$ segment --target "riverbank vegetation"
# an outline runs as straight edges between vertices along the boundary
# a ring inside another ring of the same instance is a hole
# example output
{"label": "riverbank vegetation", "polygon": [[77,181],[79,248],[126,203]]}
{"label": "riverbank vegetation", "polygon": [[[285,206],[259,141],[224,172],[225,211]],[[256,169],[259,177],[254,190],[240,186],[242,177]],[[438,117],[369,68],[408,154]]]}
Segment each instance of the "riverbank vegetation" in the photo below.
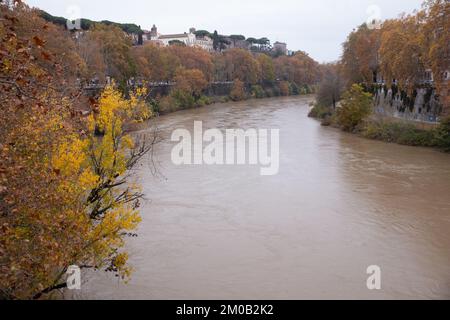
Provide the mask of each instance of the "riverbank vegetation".
{"label": "riverbank vegetation", "polygon": [[125,96],[113,85],[107,86],[98,99],[90,101],[82,95],[75,83],[81,72],[87,71],[85,62],[75,49],[76,45],[61,29],[44,21],[18,2],[14,11],[1,4],[0,45],[0,102],[2,109],[0,116],[0,299],[37,299],[67,286],[65,273],[71,265],[111,272],[124,279],[130,275],[126,251],[123,247],[125,238],[132,235],[140,220],[138,203],[142,197],[139,185],[134,184],[129,172],[152,147],[152,140],[133,137],[125,132],[123,125],[152,117],[152,112],[145,101],[147,95],[146,88],[135,88]]}
{"label": "riverbank vegetation", "polygon": [[444,118],[439,125],[432,128],[419,128],[417,124],[403,120],[390,118],[374,115],[372,111],[372,95],[364,90],[362,86],[354,84],[351,89],[343,93],[342,99],[335,111],[333,108],[317,104],[313,108],[308,116],[320,119],[323,126],[333,126],[341,129],[345,131],[357,134],[366,138],[404,145],[412,146],[433,147],[438,148],[446,152],[450,152],[450,117]]}
{"label": "riverbank vegetation", "polygon": [[361,135],[368,138],[382,141],[395,143],[403,145],[429,147],[438,146],[437,141],[435,141],[436,134],[431,130],[427,130],[419,129],[413,124],[406,122],[398,122],[380,119],[376,120],[368,120],[360,130]]}
{"label": "riverbank vegetation", "polygon": [[372,96],[371,94],[364,91],[360,85],[354,84],[348,91],[343,94],[341,105],[336,111],[336,120],[340,127],[345,131],[353,132],[360,124],[363,120],[369,116],[371,112]]}
{"label": "riverbank vegetation", "polygon": [[[154,96],[154,102],[158,112],[165,113],[207,104],[218,101],[223,102],[229,100],[237,101],[253,98],[262,98],[313,93],[321,75],[319,65],[305,53],[298,52],[292,56],[284,56],[275,58],[263,53],[255,54],[243,49],[232,49],[222,52],[210,53],[198,48],[175,45],[167,47],[159,47],[153,44],[148,44],[130,49],[137,67],[134,75],[135,79],[145,79],[153,83],[173,84],[168,91]],[[180,83],[186,84],[195,82],[196,90],[180,90]],[[219,93],[209,90],[212,85],[219,87]]]}
{"label": "riverbank vegetation", "polygon": [[[321,119],[324,125],[331,125],[339,127],[346,131],[355,132],[369,138],[409,145],[438,147],[448,152],[450,145],[449,120],[448,116],[450,105],[448,89],[448,78],[449,58],[448,45],[450,37],[449,17],[450,5],[446,0],[429,0],[424,2],[422,10],[410,15],[404,15],[398,18],[385,21],[376,21],[372,24],[364,24],[350,34],[343,46],[343,54],[340,62],[321,66],[322,79],[318,89],[316,102],[309,116]],[[442,106],[441,124],[436,128],[428,130],[418,128],[415,124],[404,121],[397,121],[373,114],[374,96],[380,88],[387,92],[390,88],[395,93],[400,93],[403,100],[409,107],[414,104],[414,98],[418,88],[432,85],[436,88],[436,96]],[[426,78],[426,70],[431,70],[434,76],[433,82]]]}

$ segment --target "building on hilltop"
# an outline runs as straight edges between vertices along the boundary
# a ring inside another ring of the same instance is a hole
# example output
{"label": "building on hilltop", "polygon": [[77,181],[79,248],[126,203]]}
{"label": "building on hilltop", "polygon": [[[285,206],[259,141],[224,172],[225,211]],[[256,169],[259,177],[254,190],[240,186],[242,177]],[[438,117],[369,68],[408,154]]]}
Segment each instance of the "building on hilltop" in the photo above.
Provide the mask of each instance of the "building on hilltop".
{"label": "building on hilltop", "polygon": [[151,31],[144,31],[144,42],[150,42],[163,46],[168,46],[176,42],[180,43],[184,43],[187,47],[198,47],[210,52],[214,51],[213,50],[213,41],[210,37],[206,36],[198,36],[195,34],[196,30],[195,28],[190,28],[188,32],[177,34],[171,34],[163,35],[159,33],[157,28],[154,24]]}
{"label": "building on hilltop", "polygon": [[153,26],[150,32],[149,33],[150,39],[151,41],[153,37],[153,40],[157,39],[159,35],[158,32],[156,25],[153,25]]}
{"label": "building on hilltop", "polygon": [[272,52],[273,51],[283,55],[287,55],[288,53],[287,44],[282,42],[278,42],[278,41],[273,44]]}
{"label": "building on hilltop", "polygon": [[185,44],[186,46],[193,47],[195,43],[196,38],[195,34],[184,32],[186,33],[179,34],[175,34],[161,35],[157,38],[164,43],[164,46],[168,46],[175,42],[181,42]]}

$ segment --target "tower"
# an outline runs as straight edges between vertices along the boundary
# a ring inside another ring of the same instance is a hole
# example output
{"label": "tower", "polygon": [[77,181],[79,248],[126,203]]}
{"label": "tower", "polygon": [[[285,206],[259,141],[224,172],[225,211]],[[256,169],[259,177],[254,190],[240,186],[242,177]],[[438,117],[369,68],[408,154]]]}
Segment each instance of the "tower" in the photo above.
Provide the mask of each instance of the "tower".
{"label": "tower", "polygon": [[156,25],[153,25],[153,27],[151,29],[150,35],[152,39],[153,40],[157,38],[158,36],[158,31]]}

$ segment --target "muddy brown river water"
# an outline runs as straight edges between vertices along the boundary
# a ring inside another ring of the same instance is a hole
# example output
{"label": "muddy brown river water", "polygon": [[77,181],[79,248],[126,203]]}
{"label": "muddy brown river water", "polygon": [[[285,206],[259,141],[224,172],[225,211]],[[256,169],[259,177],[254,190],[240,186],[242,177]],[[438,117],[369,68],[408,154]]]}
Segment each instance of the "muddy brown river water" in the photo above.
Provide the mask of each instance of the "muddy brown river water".
{"label": "muddy brown river water", "polygon": [[[450,155],[429,149],[408,147],[367,140],[329,128],[321,127],[318,122],[307,117],[311,97],[291,97],[219,104],[199,109],[184,111],[162,117],[156,123],[164,140],[156,147],[155,158],[158,174],[154,175],[149,159],[144,160],[138,174],[148,199],[141,208],[143,220],[139,229],[139,237],[130,239],[127,245],[134,273],[128,285],[103,274],[84,275],[82,291],[75,294],[75,298],[104,299],[426,299],[450,299]],[[204,128],[257,128],[280,128],[280,172],[274,176],[261,176],[257,166],[174,166],[170,157],[173,144],[169,139],[173,129],[184,128],[192,130],[195,120],[202,120]],[[366,268],[374,264],[381,268],[382,290],[368,290]]]}

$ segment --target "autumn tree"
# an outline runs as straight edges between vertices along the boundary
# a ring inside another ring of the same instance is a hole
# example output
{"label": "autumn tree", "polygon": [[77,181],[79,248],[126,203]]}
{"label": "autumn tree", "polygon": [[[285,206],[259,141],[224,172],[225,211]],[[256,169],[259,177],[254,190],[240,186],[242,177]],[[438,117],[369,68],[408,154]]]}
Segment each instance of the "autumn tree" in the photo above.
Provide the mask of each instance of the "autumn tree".
{"label": "autumn tree", "polygon": [[380,31],[376,29],[370,29],[365,23],[349,35],[346,41],[343,45],[343,53],[341,61],[342,65],[342,70],[345,77],[350,85],[354,83],[373,83],[375,77],[379,69],[379,61],[378,52],[380,45]]}
{"label": "autumn tree", "polygon": [[242,49],[232,49],[224,53],[225,63],[225,68],[227,75],[228,80],[238,79],[243,82],[249,84],[256,84],[260,79],[260,70],[259,65],[257,61],[250,52]]}
{"label": "autumn tree", "polygon": [[341,96],[344,86],[344,82],[342,78],[340,70],[340,66],[336,64],[327,64],[322,66],[321,65],[322,80],[321,80],[317,94],[317,105],[325,107],[333,107],[333,109],[336,109],[337,102],[340,101]]}
{"label": "autumn tree", "polygon": [[175,79],[176,85],[175,89],[191,95],[198,99],[201,95],[203,90],[207,87],[208,83],[205,78],[204,74],[198,69],[190,69],[180,68],[176,73]]}
{"label": "autumn tree", "polygon": [[207,81],[212,81],[213,75],[214,67],[211,54],[204,50],[200,48],[194,47],[182,47],[176,46],[168,48],[168,50],[172,55],[176,57],[182,66],[187,69],[196,69],[201,71]]}
{"label": "autumn tree", "polygon": [[426,0],[422,10],[409,15],[403,15],[398,18],[385,21],[379,29],[368,28],[366,23],[350,34],[343,46],[344,50],[341,61],[342,73],[346,80],[348,85],[355,83],[362,83],[369,85],[381,74],[389,88],[394,83],[410,96],[417,87],[422,85],[426,70],[431,69],[434,76],[433,82],[444,106],[449,105],[447,87],[447,83],[444,79],[444,73],[448,70],[450,62],[449,54],[450,24],[448,17],[450,8],[449,2],[444,0]]}
{"label": "autumn tree", "polygon": [[349,90],[344,93],[342,99],[341,103],[341,107],[337,111],[337,119],[340,126],[346,131],[353,131],[366,117],[370,115],[371,111],[372,103],[372,95],[364,91],[362,85],[354,84]]}
{"label": "autumn tree", "polygon": [[164,97],[160,102],[160,106],[163,112],[167,112],[169,110],[175,110],[197,106],[202,95],[203,90],[207,87],[208,83],[205,78],[204,74],[199,69],[187,69],[180,67],[177,71],[174,80],[176,84],[172,89],[169,97]]}
{"label": "autumn tree", "polygon": [[77,78],[85,76],[87,68],[77,52],[75,43],[70,36],[69,32],[59,26],[49,23],[39,16],[37,9],[31,9],[20,2],[18,2],[15,10],[8,11],[8,16],[16,18],[14,27],[14,31],[18,37],[30,39],[34,37],[35,46],[31,47],[33,56],[39,66],[50,74],[55,73],[59,73],[60,86],[72,90]]}
{"label": "autumn tree", "polygon": [[274,62],[275,67],[276,77],[280,80],[288,81],[292,83],[296,83],[298,86],[311,85],[317,83],[319,79],[320,74],[319,69],[319,64],[310,57],[304,52],[298,52],[293,56],[282,56],[275,59]]}
{"label": "autumn tree", "polygon": [[235,101],[239,101],[245,99],[246,94],[245,91],[245,83],[238,79],[237,78],[234,82],[233,87],[230,94],[231,99]]}
{"label": "autumn tree", "polygon": [[[44,40],[39,37],[39,32],[19,35],[14,31],[20,22],[22,12],[26,17],[30,13],[26,7],[19,7],[13,12],[0,5],[2,23],[0,25],[0,101],[2,108],[0,115],[0,282],[0,298],[30,298],[53,283],[50,279],[73,253],[67,243],[83,242],[74,235],[70,235],[65,231],[71,227],[76,234],[80,225],[75,223],[76,219],[70,196],[60,193],[58,189],[63,180],[53,169],[49,161],[52,157],[55,146],[67,135],[76,134],[76,129],[70,119],[70,110],[62,95],[56,89],[61,75],[57,70],[52,77],[35,59],[36,54],[47,53]],[[61,213],[60,208],[67,209]]]}
{"label": "autumn tree", "polygon": [[[1,5],[0,44],[0,101],[2,112],[0,118],[0,298],[15,299],[37,299],[48,293],[66,286],[64,275],[68,267],[74,264],[84,268],[95,268],[111,271],[122,277],[128,277],[130,270],[126,263],[127,253],[123,249],[124,237],[135,229],[140,218],[137,210],[141,196],[139,186],[129,182],[129,171],[151,147],[151,143],[140,142],[124,133],[122,125],[138,116],[135,110],[143,110],[145,89],[131,94],[130,99],[125,99],[112,86],[106,89],[88,120],[82,118],[72,104],[73,96],[64,88],[59,85],[66,75],[64,69],[56,68],[50,70],[35,57],[44,55],[46,61],[51,62],[55,54],[40,35],[45,33],[46,25],[33,26],[33,32],[16,32],[26,24],[20,20],[29,16],[29,9],[19,3],[13,11]],[[99,131],[103,132],[103,138],[96,135]]]}
{"label": "autumn tree", "polygon": [[398,19],[390,20],[383,22],[381,42],[379,52],[381,59],[381,65],[380,63],[381,72],[389,85],[395,79],[400,87],[411,92],[423,77],[425,69],[425,62],[421,45],[420,44],[420,32],[421,26],[416,16],[404,16]]}
{"label": "autumn tree", "polygon": [[450,3],[445,0],[429,0],[424,3],[424,10],[420,13],[423,17],[421,44],[423,48],[423,54],[426,60],[426,65],[433,71],[435,84],[438,92],[441,96],[441,101],[446,107],[450,106],[448,82],[444,78],[444,73],[450,69],[450,50],[449,46],[450,38]]}
{"label": "autumn tree", "polygon": [[317,83],[320,77],[319,64],[304,51],[297,51],[291,58],[294,62],[295,71],[294,78],[294,82],[300,85],[302,84],[313,85]]}
{"label": "autumn tree", "polygon": [[132,50],[132,54],[137,68],[137,75],[151,81],[170,81],[174,79],[176,70],[182,66],[181,62],[178,56],[175,55],[173,51],[168,48],[162,48],[152,44],[145,44],[147,45],[134,47]]}
{"label": "autumn tree", "polygon": [[87,81],[97,78],[99,80],[104,83],[106,79],[107,72],[106,67],[106,62],[105,57],[102,52],[102,47],[100,42],[96,38],[92,37],[92,33],[82,33],[76,42],[77,47],[77,51],[81,59],[83,60],[86,67],[84,76]]}
{"label": "autumn tree", "polygon": [[108,26],[103,24],[96,24],[91,28],[89,37],[98,43],[106,66],[106,74],[120,82],[123,82],[135,75],[135,67],[131,52],[132,43],[130,38],[118,27],[113,25]]}
{"label": "autumn tree", "polygon": [[275,80],[275,68],[274,66],[273,59],[269,56],[265,54],[262,54],[257,57],[257,60],[260,66],[261,74],[261,80],[266,83],[273,83]]}

